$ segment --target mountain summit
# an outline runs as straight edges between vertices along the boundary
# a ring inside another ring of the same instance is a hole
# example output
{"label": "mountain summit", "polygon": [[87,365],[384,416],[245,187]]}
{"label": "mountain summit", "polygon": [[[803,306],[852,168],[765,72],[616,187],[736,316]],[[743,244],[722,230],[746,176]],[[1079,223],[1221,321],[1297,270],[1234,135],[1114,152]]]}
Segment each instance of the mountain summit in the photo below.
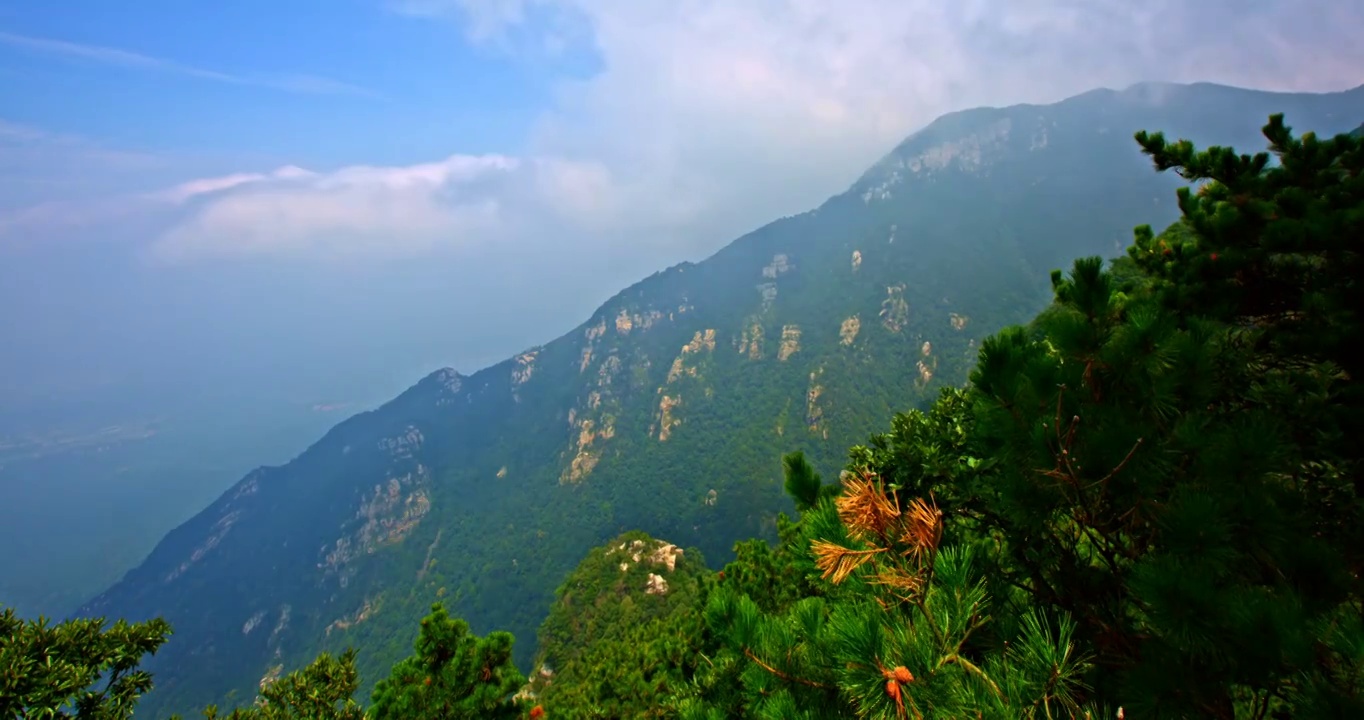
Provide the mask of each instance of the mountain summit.
{"label": "mountain summit", "polygon": [[[261,678],[304,664],[322,649],[361,648],[360,675],[372,682],[409,651],[410,627],[439,599],[481,633],[497,627],[529,639],[550,607],[556,586],[590,548],[635,529],[723,560],[736,540],[773,533],[773,513],[788,507],[780,485],[780,453],[798,448],[826,469],[894,412],[922,404],[943,386],[963,383],[981,338],[1003,326],[1027,321],[1051,299],[1047,273],[1077,256],[1118,254],[1136,224],[1174,221],[1176,177],[1153,172],[1131,137],[1139,129],[1158,130],[1199,143],[1261,147],[1258,130],[1269,114],[1283,111],[1292,126],[1325,134],[1349,130],[1364,114],[1364,89],[1317,95],[1268,93],[1210,85],[1141,84],[1123,91],[1097,90],[1052,105],[978,109],[946,115],[908,138],[842,193],[809,212],[773,222],[740,238],[703,262],[675,265],[620,292],[570,333],[471,375],[440,369],[380,408],[349,418],[287,465],[257,469],[161,542],[141,566],[77,612],[82,616],[168,619],[176,635],[150,665],[158,684],[140,709],[151,713],[249,701]],[[519,664],[527,668],[534,643],[517,646]]]}

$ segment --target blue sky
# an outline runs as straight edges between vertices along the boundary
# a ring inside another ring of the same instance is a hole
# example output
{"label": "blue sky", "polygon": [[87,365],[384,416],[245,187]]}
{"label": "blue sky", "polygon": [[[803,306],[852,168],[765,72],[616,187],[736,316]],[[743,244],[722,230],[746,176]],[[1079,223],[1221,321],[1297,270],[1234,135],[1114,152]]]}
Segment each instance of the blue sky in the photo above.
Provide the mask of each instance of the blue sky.
{"label": "blue sky", "polygon": [[943,113],[972,106],[1054,101],[1096,87],[1122,87],[1141,80],[1212,81],[1267,89],[1333,91],[1364,83],[1364,48],[1356,39],[1364,8],[1335,0],[1186,3],[1174,0],[845,0],[839,3],[777,0],[240,0],[230,2],[37,0],[0,4],[0,405],[18,409],[100,394],[152,404],[208,391],[302,403],[377,399],[443,364],[469,372],[568,330],[621,287],[677,261],[699,259],[767,220],[807,209],[840,190],[903,137]]}
{"label": "blue sky", "polygon": [[155,0],[115,4],[101,0],[66,0],[56,3],[8,3],[0,13],[0,59],[8,88],[0,109],[10,121],[96,138],[110,145],[171,154],[222,154],[307,165],[343,164],[360,154],[377,164],[405,164],[441,156],[457,146],[465,152],[518,152],[539,109],[548,103],[555,79],[582,69],[527,62],[465,42],[453,24],[401,14],[368,0],[244,0],[227,3],[190,3]]}

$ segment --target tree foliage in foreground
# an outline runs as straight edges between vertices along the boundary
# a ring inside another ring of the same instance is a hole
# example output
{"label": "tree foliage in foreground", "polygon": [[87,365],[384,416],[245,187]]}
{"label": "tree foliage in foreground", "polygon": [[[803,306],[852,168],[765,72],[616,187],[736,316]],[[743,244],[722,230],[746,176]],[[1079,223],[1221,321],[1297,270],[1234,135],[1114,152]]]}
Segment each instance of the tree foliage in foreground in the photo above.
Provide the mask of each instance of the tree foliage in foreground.
{"label": "tree foliage in foreground", "polygon": [[512,662],[513,635],[505,632],[493,632],[483,639],[474,635],[464,620],[450,617],[442,604],[433,605],[431,614],[422,620],[414,655],[396,664],[388,678],[379,682],[374,691],[371,715],[375,720],[462,720],[512,718],[518,717],[521,709],[511,698],[526,681]]}
{"label": "tree foliage in foreground", "polygon": [[216,706],[210,706],[202,713],[206,720],[337,720],[364,720],[364,711],[352,698],[359,684],[354,650],[348,650],[338,658],[323,652],[312,663],[281,678],[262,681],[260,695],[251,707],[234,709],[229,715],[219,715]]}
{"label": "tree foliage in foreground", "polygon": [[1040,613],[1028,613],[1010,645],[992,646],[978,637],[991,622],[990,599],[970,547],[943,545],[943,518],[938,509],[920,499],[903,505],[880,477],[864,473],[847,478],[837,499],[823,499],[801,519],[808,535],[792,547],[794,564],[818,575],[830,593],[798,599],[778,612],[765,612],[751,596],[729,590],[715,593],[705,611],[709,625],[722,637],[722,649],[713,662],[714,675],[700,678],[695,696],[678,702],[682,717],[692,720],[717,720],[728,717],[823,719],[848,717],[850,710],[865,718],[995,717],[1082,717],[1083,677],[1088,661],[1072,639],[1074,625],[1064,616],[1054,622]]}
{"label": "tree foliage in foreground", "polygon": [[0,611],[0,717],[29,718],[79,718],[83,720],[115,720],[130,717],[139,697],[152,688],[152,675],[137,668],[144,656],[155,652],[170,636],[170,626],[160,618],[142,623],[119,621],[106,628],[104,619],[82,619],[53,624],[41,617],[33,621],[21,620],[10,607]]}

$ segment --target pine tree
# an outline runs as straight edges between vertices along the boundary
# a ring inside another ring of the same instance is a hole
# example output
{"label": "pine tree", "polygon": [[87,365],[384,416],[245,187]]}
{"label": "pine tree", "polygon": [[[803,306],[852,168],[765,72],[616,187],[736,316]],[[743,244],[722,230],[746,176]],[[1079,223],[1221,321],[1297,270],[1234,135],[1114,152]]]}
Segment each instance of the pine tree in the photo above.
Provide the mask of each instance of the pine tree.
{"label": "pine tree", "polygon": [[152,688],[152,675],[138,668],[144,656],[155,653],[172,632],[168,623],[158,618],[141,623],[117,622],[107,628],[104,619],[75,619],[52,625],[43,617],[30,621],[20,619],[11,607],[0,610],[0,717],[25,718],[79,718],[83,720],[120,720],[131,716],[138,698]]}
{"label": "pine tree", "polygon": [[786,493],[794,500],[797,510],[803,512],[815,506],[821,497],[826,497],[837,492],[837,486],[823,484],[822,479],[801,451],[795,451],[783,456],[784,486]]}
{"label": "pine tree", "polygon": [[353,697],[359,683],[355,661],[356,651],[349,649],[339,656],[322,653],[310,664],[283,677],[262,682],[260,695],[251,707],[234,709],[229,715],[219,716],[216,706],[208,706],[203,713],[205,720],[323,720],[364,720],[364,712]]}
{"label": "pine tree", "polygon": [[[754,539],[736,543],[734,560],[723,568],[718,575],[719,583],[733,592],[751,597],[764,612],[781,612],[801,598],[820,595],[822,591],[820,584],[809,582],[789,548],[801,535],[800,525],[783,513],[776,517],[779,543],[775,549],[764,539]],[[824,489],[831,488],[837,489],[838,485],[824,485]]]}
{"label": "pine tree", "polygon": [[[997,621],[974,636],[986,650],[1046,617],[1057,626],[1073,616],[1077,641],[1093,654],[1087,697],[1154,717],[1364,716],[1359,580],[1363,548],[1357,442],[1361,419],[1358,385],[1358,243],[1361,233],[1360,141],[1293,139],[1277,115],[1265,129],[1280,166],[1215,147],[1199,154],[1186,142],[1167,145],[1160,136],[1137,135],[1160,169],[1177,168],[1192,180],[1212,179],[1198,193],[1180,192],[1185,218],[1158,237],[1139,227],[1132,251],[1107,269],[1098,257],[1077,261],[1069,275],[1053,274],[1056,302],[1027,327],[1007,329],[984,341],[970,389],[945,391],[931,411],[896,416],[891,431],[852,451],[849,469],[881,478],[900,504],[931,498],[943,512],[948,532],[981,566]],[[820,707],[807,696],[800,708]]]}
{"label": "pine tree", "polygon": [[1269,408],[1298,428],[1294,438],[1309,465],[1294,472],[1300,482],[1316,486],[1306,501],[1314,503],[1318,530],[1348,553],[1354,572],[1364,571],[1364,524],[1359,509],[1361,486],[1359,436],[1364,433],[1364,391],[1357,382],[1364,372],[1364,353],[1358,350],[1364,304],[1360,245],[1364,240],[1364,137],[1341,135],[1323,141],[1310,132],[1297,139],[1278,114],[1263,129],[1271,152],[1249,156],[1216,146],[1200,152],[1185,140],[1169,144],[1161,134],[1137,133],[1137,140],[1159,170],[1174,170],[1184,178],[1205,184],[1196,192],[1182,188],[1178,198],[1184,217],[1180,232],[1154,239],[1148,227],[1139,228],[1129,255],[1155,279],[1165,305],[1183,317],[1210,318],[1236,327],[1234,342],[1257,351],[1241,401]]}
{"label": "pine tree", "polygon": [[725,587],[713,594],[706,611],[708,623],[723,639],[724,649],[712,662],[712,677],[702,679],[693,695],[676,702],[683,718],[710,720],[727,717],[824,719],[855,716],[869,718],[986,717],[1083,717],[1080,678],[1087,664],[1071,640],[1072,624],[1063,618],[1055,626],[1036,612],[1027,616],[1013,646],[982,649],[972,639],[990,621],[988,597],[969,548],[942,547],[943,518],[939,510],[920,498],[903,506],[879,477],[863,472],[845,476],[840,496],[822,499],[801,518],[802,535],[787,546],[802,567],[826,586],[824,596],[806,596],[778,612],[765,612],[751,596]]}
{"label": "pine tree", "polygon": [[1361,228],[1360,142],[1346,138],[1293,140],[1277,115],[1264,130],[1281,164],[1270,169],[1267,155],[1241,156],[1221,147],[1198,153],[1186,142],[1167,145],[1159,135],[1137,134],[1159,169],[1177,168],[1191,180],[1212,179],[1198,193],[1180,192],[1185,219],[1159,238],[1139,227],[1130,257],[1139,273],[1121,264],[1123,281],[1097,258],[1077,261],[1069,277],[1053,276],[1057,302],[1028,329],[1009,329],[984,342],[972,380],[974,444],[996,462],[968,482],[941,491],[957,500],[977,530],[1002,547],[996,576],[1039,603],[1071,613],[1096,651],[1100,693],[1148,715],[1262,716],[1276,708],[1334,707],[1363,713],[1359,656],[1348,649],[1358,642],[1359,567],[1364,545],[1358,469],[1358,355],[1349,351],[1358,335],[1357,245]]}
{"label": "pine tree", "polygon": [[1203,184],[1197,191],[1181,187],[1177,198],[1189,231],[1170,243],[1153,237],[1149,227],[1140,227],[1129,255],[1160,281],[1167,306],[1188,314],[1256,327],[1264,350],[1276,355],[1333,361],[1358,378],[1362,360],[1351,344],[1359,334],[1364,295],[1357,280],[1363,270],[1359,245],[1364,233],[1364,140],[1343,134],[1323,141],[1310,132],[1296,139],[1279,113],[1262,129],[1271,149],[1251,157],[1217,145],[1199,152],[1189,141],[1167,142],[1162,134],[1137,133],[1136,139],[1160,171],[1173,170],[1185,179]]}
{"label": "pine tree", "polygon": [[441,603],[435,603],[429,615],[422,620],[419,635],[414,645],[415,654],[395,664],[389,677],[379,682],[374,691],[371,715],[374,720],[443,720],[517,718],[521,711],[513,696],[526,680],[511,661],[513,637],[507,632],[493,632],[483,639],[473,635],[465,621],[451,617]]}

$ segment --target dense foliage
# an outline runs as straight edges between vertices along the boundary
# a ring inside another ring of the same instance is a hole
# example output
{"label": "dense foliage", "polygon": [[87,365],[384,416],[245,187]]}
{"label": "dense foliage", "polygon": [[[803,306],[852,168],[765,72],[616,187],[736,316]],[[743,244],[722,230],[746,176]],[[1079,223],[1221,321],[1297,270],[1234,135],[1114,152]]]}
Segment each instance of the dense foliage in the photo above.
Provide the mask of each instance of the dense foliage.
{"label": "dense foliage", "polygon": [[[1136,139],[1156,166],[1202,184],[1178,193],[1183,218],[1159,235],[1142,225],[1126,256],[1109,263],[1086,257],[1052,276],[1053,303],[1028,325],[1009,327],[983,340],[969,386],[943,388],[930,408],[895,415],[888,431],[852,448],[838,482],[826,483],[803,452],[784,457],[784,485],[800,517],[778,516],[776,546],[760,539],[738,543],[734,560],[712,576],[699,553],[629,532],[593,550],[565,580],[541,629],[540,664],[529,682],[514,668],[512,635],[496,631],[481,639],[437,604],[423,621],[413,655],[395,665],[373,692],[372,717],[751,718],[1113,717],[1120,711],[1142,717],[1364,717],[1364,502],[1360,479],[1359,239],[1364,237],[1364,139],[1297,137],[1274,115],[1264,129],[1271,153],[1250,156],[1139,132]],[[22,717],[46,717],[65,708],[83,718],[125,717],[152,679],[136,665],[166,639],[166,624],[25,623],[5,613],[0,708]],[[345,651],[263,684],[260,697],[237,718],[359,718],[357,655]],[[86,690],[107,674],[105,690]]]}
{"label": "dense foliage", "polygon": [[[365,715],[361,707],[352,697],[358,686],[358,674],[355,667],[355,651],[349,650],[338,657],[323,653],[307,666],[280,678],[263,682],[254,705],[233,709],[228,715],[220,715],[216,706],[209,705],[203,712],[205,720],[286,720],[296,719],[319,720],[363,720]],[[179,720],[178,716],[172,716],[172,720]]]}
{"label": "dense foliage", "polygon": [[540,630],[538,668],[527,691],[557,718],[646,718],[667,716],[658,699],[686,685],[704,659],[697,644],[706,628],[698,609],[715,581],[697,550],[679,548],[636,531],[627,533],[590,552],[558,589],[556,600]]}
{"label": "dense foliage", "polygon": [[484,639],[473,636],[466,621],[450,617],[442,605],[435,604],[431,614],[422,620],[414,655],[395,665],[388,679],[379,682],[373,693],[372,717],[376,720],[444,720],[458,718],[485,718],[492,720],[517,717],[517,708],[507,700],[524,683],[525,678],[511,662],[513,639],[508,632],[494,632]]}
{"label": "dense foliage", "polygon": [[41,617],[35,621],[22,620],[11,608],[0,609],[0,717],[35,718],[75,717],[84,720],[115,720],[130,717],[139,697],[152,687],[151,675],[138,667],[144,656],[160,648],[171,632],[167,622],[159,619],[141,623],[118,622],[106,628],[104,620],[74,620],[52,625]]}
{"label": "dense foliage", "polygon": [[681,701],[682,717],[701,719],[732,717],[783,718],[838,718],[855,708],[862,717],[1050,717],[1063,711],[1078,713],[1086,660],[1072,642],[1072,624],[1063,616],[1055,629],[1037,612],[1025,616],[1012,647],[989,647],[978,640],[990,623],[989,599],[969,549],[942,545],[943,515],[922,499],[903,507],[880,478],[866,474],[850,479],[838,500],[821,503],[803,519],[810,533],[802,543],[790,545],[794,562],[818,573],[827,593],[804,597],[775,612],[764,612],[751,596],[727,590],[715,594],[705,611],[710,624],[725,642],[710,674],[700,677],[698,695]]}

